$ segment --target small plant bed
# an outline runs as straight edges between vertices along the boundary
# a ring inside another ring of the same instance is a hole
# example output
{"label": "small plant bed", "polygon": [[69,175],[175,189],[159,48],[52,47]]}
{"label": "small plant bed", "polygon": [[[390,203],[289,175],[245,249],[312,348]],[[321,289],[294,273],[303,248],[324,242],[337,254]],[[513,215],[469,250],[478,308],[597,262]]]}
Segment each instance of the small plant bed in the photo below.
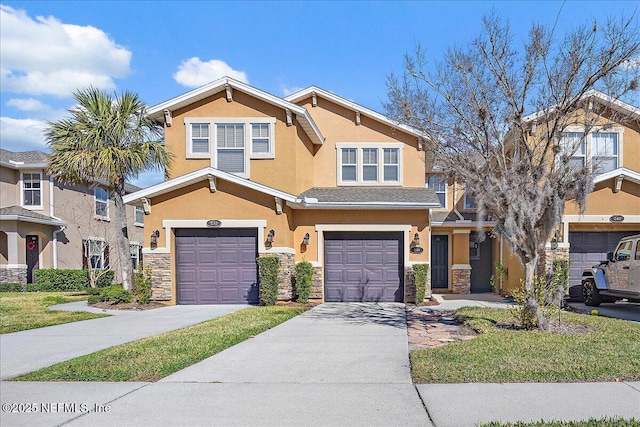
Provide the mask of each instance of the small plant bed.
{"label": "small plant bed", "polygon": [[520,422],[510,423],[494,422],[478,424],[478,427],[640,427],[640,420],[636,420],[635,418],[628,419],[604,417],[599,419],[591,418],[589,420],[579,421],[546,421],[542,420],[534,422]]}
{"label": "small plant bed", "polygon": [[99,314],[84,312],[60,311],[49,310],[48,306],[65,303],[85,300],[89,297],[86,293],[72,292],[9,292],[0,294],[0,311],[1,327],[0,332],[3,334],[85,320],[109,316],[105,314]]}
{"label": "small plant bed", "polygon": [[475,307],[464,307],[456,312],[454,316],[460,323],[474,329],[479,334],[475,338],[435,348],[418,349],[410,352],[412,377],[416,383],[525,382],[639,381],[640,377],[640,360],[637,355],[640,338],[640,324],[602,317],[562,312],[559,327],[557,317],[551,320],[552,332],[540,332],[536,330],[523,330],[514,325],[510,310]]}
{"label": "small plant bed", "polygon": [[152,301],[148,303],[144,304],[137,302],[133,302],[114,304],[110,302],[99,302],[91,305],[91,307],[108,310],[135,310],[140,311],[154,309],[158,308],[167,307],[167,304]]}
{"label": "small plant bed", "polygon": [[305,307],[268,306],[270,307],[251,307],[195,325],[178,330],[113,347],[67,361],[15,378],[21,381],[156,381],[216,354],[230,347],[269,329],[306,311]]}

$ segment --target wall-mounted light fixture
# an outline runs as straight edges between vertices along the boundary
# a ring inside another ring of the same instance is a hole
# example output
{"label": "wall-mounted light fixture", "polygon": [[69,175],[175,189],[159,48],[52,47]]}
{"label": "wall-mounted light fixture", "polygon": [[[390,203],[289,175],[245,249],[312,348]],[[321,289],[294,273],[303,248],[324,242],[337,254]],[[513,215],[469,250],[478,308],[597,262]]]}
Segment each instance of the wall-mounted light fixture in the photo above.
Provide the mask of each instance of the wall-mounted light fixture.
{"label": "wall-mounted light fixture", "polygon": [[165,123],[167,127],[171,127],[172,125],[172,115],[170,110],[166,109],[163,112]]}
{"label": "wall-mounted light fixture", "polygon": [[272,244],[274,239],[275,233],[275,232],[272,228],[268,233],[266,241],[268,244]]}
{"label": "wall-mounted light fixture", "polygon": [[152,232],[150,241],[152,246],[156,246],[157,244],[157,240],[160,234],[159,230],[156,230]]}
{"label": "wall-mounted light fixture", "polygon": [[309,241],[310,237],[309,233],[306,233],[303,239],[302,244],[303,246],[307,246],[309,245]]}
{"label": "wall-mounted light fixture", "polygon": [[418,233],[416,233],[415,232],[414,237],[412,242],[414,246],[419,246],[420,244],[420,238]]}
{"label": "wall-mounted light fixture", "polygon": [[420,246],[420,237],[418,233],[415,233],[411,243],[410,246],[410,252],[415,254],[419,254],[423,252],[423,248],[421,247]]}

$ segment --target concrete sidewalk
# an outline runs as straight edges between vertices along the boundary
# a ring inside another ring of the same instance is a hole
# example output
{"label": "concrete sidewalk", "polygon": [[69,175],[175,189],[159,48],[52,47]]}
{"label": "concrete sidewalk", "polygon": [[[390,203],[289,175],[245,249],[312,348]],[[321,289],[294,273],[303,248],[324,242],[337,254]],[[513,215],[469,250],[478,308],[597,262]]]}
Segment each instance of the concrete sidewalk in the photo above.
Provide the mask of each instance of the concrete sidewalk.
{"label": "concrete sidewalk", "polygon": [[[25,402],[62,402],[77,403],[65,413],[35,414],[2,413],[2,425],[25,425],[150,426],[202,426],[206,425],[239,426],[430,426],[430,421],[410,378],[404,304],[323,304],[295,318],[156,383],[99,384],[95,383],[0,383],[0,398],[3,404]],[[95,406],[96,412],[81,411]]]}
{"label": "concrete sidewalk", "polygon": [[[184,305],[180,306],[171,306],[143,311],[108,310],[113,316],[0,335],[0,379],[6,379],[109,347],[174,330],[198,323],[247,307],[243,305],[210,305],[193,306]],[[52,309],[92,309],[83,302],[60,305]]]}

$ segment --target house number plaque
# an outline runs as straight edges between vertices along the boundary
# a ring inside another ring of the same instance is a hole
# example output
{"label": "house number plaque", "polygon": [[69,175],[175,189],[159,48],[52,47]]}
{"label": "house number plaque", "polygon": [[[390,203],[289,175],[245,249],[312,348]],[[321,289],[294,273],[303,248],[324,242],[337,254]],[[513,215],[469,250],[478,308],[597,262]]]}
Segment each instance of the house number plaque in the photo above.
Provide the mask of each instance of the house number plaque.
{"label": "house number plaque", "polygon": [[220,227],[221,225],[221,221],[217,220],[208,220],[207,222],[207,226],[210,227]]}
{"label": "house number plaque", "polygon": [[620,215],[614,215],[610,217],[610,221],[613,222],[623,222],[624,220],[624,216]]}

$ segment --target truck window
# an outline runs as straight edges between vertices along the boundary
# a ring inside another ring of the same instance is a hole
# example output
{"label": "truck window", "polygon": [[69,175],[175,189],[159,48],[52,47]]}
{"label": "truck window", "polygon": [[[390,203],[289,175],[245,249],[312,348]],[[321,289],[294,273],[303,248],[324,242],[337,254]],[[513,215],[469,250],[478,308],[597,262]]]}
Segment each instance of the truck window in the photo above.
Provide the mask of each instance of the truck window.
{"label": "truck window", "polygon": [[636,243],[635,257],[633,258],[636,260],[640,260],[640,240],[637,240]]}
{"label": "truck window", "polygon": [[625,241],[620,244],[617,249],[615,254],[614,259],[618,261],[628,261],[630,258],[632,247],[633,241]]}

